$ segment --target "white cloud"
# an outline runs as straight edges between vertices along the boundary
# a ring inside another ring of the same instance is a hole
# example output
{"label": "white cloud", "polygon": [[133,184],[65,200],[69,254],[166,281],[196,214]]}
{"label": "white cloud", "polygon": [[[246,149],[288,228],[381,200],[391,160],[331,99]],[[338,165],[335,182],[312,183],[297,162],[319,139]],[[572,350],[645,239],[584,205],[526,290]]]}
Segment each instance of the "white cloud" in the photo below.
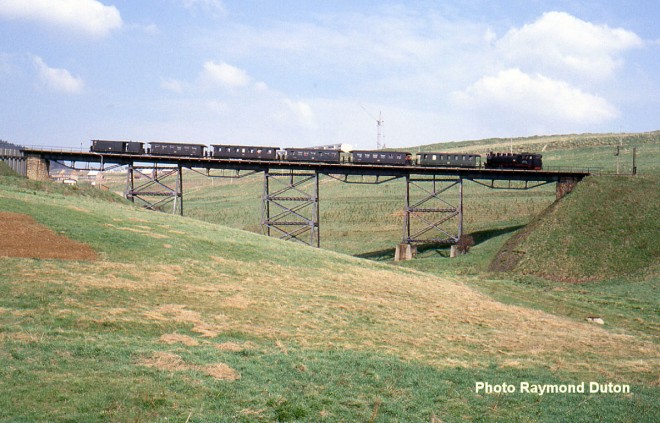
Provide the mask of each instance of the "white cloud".
{"label": "white cloud", "polygon": [[614,118],[619,114],[616,108],[602,98],[587,93],[565,82],[548,78],[538,74],[531,76],[517,69],[510,69],[499,72],[496,76],[485,76],[464,91],[453,94],[457,104],[467,109],[474,110],[481,114],[485,120],[499,120],[503,122],[515,122],[519,124],[527,122],[530,127],[551,124],[557,126],[593,124]]}
{"label": "white cloud", "polygon": [[72,76],[70,72],[65,69],[55,68],[49,67],[39,56],[34,56],[33,61],[38,70],[39,76],[43,84],[51,90],[57,92],[68,94],[78,94],[82,92],[84,88],[84,83],[82,79]]}
{"label": "white cloud", "polygon": [[184,88],[187,84],[184,82],[175,79],[169,78],[161,78],[161,87],[165,89],[179,94],[183,93]]}
{"label": "white cloud", "polygon": [[582,20],[563,12],[547,12],[533,23],[508,31],[497,43],[500,52],[513,64],[527,70],[549,72],[568,76],[566,71],[578,76],[603,80],[609,78],[623,61],[619,56],[622,51],[642,46],[644,42],[634,33],[621,28],[611,28],[606,25],[598,25]]}
{"label": "white cloud", "polygon": [[[373,110],[384,110],[386,142],[389,146],[416,145],[450,139],[586,131],[607,127],[619,114],[612,95],[603,94],[619,74],[615,71],[627,49],[637,46],[639,39],[632,33],[586,22],[566,14],[546,14],[526,25],[496,34],[494,29],[483,23],[450,20],[436,14],[392,13],[385,11],[367,15],[358,14],[324,15],[305,22],[292,21],[263,25],[230,24],[220,26],[195,40],[215,60],[202,63],[197,79],[188,82],[164,81],[161,86],[185,94],[177,100],[191,102],[190,119],[206,120],[215,133],[245,143],[263,142],[264,133],[277,142],[305,145],[341,142],[373,147],[376,139],[376,124],[358,107],[363,101],[371,104]],[[259,57],[268,67],[268,85],[256,81]],[[569,60],[574,55],[603,69],[582,68]],[[236,67],[236,63],[250,63],[250,70]],[[552,59],[544,62],[543,49]]]}
{"label": "white cloud", "polygon": [[208,61],[203,64],[202,79],[205,81],[215,85],[219,85],[228,88],[239,88],[249,86],[251,79],[244,70],[235,67],[224,62],[220,63],[216,63],[212,61]]}
{"label": "white cloud", "polygon": [[200,10],[205,13],[209,13],[217,17],[221,17],[226,15],[227,11],[222,1],[220,0],[182,0],[183,5],[188,9],[195,10]]}
{"label": "white cloud", "polygon": [[315,115],[311,106],[307,102],[301,101],[294,101],[287,98],[283,101],[294,114],[295,118],[305,127],[310,128],[316,128],[316,122]]}
{"label": "white cloud", "polygon": [[106,36],[110,31],[120,28],[123,23],[119,12],[115,6],[107,6],[95,0],[0,0],[0,16],[9,19],[17,19],[49,24],[68,29],[72,29],[95,36]]}

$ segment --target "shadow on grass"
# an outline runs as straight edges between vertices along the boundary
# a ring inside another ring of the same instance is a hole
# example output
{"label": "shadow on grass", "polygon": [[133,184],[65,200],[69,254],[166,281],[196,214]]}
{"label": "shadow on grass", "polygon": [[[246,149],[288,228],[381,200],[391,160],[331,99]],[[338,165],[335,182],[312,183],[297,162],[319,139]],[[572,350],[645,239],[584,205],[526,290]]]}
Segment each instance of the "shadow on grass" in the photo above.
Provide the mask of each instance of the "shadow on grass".
{"label": "shadow on grass", "polygon": [[[494,238],[517,231],[526,225],[516,225],[503,228],[494,229],[474,232],[469,234],[474,240],[475,246]],[[443,244],[431,243],[429,244],[422,244],[417,246],[417,254],[432,253],[436,253],[440,256],[445,257],[449,257],[450,244]],[[378,261],[384,261],[393,260],[395,255],[395,248],[389,248],[355,255],[355,257]]]}

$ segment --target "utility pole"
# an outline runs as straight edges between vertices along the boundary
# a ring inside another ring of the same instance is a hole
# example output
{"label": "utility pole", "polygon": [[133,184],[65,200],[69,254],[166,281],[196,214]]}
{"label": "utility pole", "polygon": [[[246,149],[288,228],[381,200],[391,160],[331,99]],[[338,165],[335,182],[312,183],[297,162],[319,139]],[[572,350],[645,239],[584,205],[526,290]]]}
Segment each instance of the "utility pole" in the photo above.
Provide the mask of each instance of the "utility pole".
{"label": "utility pole", "polygon": [[616,147],[616,150],[615,155],[617,158],[616,166],[617,170],[616,171],[617,175],[620,174],[620,157],[622,146],[622,139],[620,136],[619,141],[619,146]]}

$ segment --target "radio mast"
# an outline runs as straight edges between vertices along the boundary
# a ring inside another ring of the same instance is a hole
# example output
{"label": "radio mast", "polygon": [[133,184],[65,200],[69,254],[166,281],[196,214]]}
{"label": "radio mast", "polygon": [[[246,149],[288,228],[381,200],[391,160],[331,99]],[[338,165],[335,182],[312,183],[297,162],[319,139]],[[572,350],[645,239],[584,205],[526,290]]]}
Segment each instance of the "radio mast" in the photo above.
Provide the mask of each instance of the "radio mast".
{"label": "radio mast", "polygon": [[363,109],[372,119],[376,120],[377,126],[377,132],[376,149],[378,150],[386,148],[385,144],[383,132],[383,127],[384,121],[382,117],[382,111],[379,111],[379,117],[377,118],[365,108],[361,103],[360,105]]}
{"label": "radio mast", "polygon": [[385,145],[383,133],[383,126],[384,122],[382,118],[382,111],[379,111],[379,117],[377,120],[377,150],[384,149]]}

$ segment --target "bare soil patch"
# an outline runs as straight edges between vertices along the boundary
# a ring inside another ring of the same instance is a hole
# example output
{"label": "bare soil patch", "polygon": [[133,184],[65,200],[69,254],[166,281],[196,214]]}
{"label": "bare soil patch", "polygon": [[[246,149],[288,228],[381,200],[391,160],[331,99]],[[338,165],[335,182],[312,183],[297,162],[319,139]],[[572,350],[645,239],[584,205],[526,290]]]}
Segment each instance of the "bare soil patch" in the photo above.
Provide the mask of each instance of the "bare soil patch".
{"label": "bare soil patch", "polygon": [[23,214],[4,212],[0,212],[0,256],[47,259],[80,260],[92,261],[97,259],[97,254],[91,247],[86,244],[72,240],[53,231],[38,223],[30,216]]}

